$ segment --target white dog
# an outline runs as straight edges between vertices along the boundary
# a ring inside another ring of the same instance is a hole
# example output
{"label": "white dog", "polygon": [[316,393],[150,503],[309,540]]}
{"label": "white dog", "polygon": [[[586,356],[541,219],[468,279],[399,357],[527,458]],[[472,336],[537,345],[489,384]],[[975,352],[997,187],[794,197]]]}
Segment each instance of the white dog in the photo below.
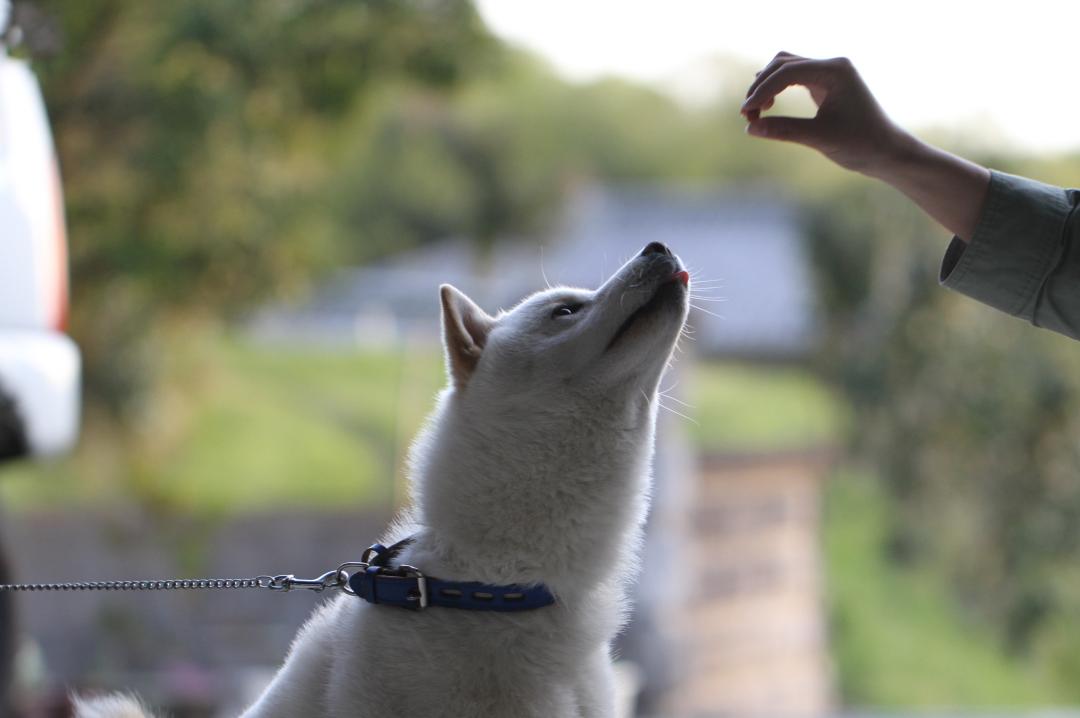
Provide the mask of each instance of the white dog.
{"label": "white dog", "polygon": [[[410,537],[391,549],[367,555],[375,565],[351,578],[353,595],[343,595],[319,609],[300,632],[283,667],[258,701],[243,714],[247,718],[298,717],[602,718],[615,714],[610,646],[626,615],[625,585],[634,573],[634,558],[647,508],[658,384],[687,315],[689,278],[678,259],[662,244],[652,243],[595,291],[555,288],[533,295],[508,312],[492,317],[449,284],[440,288],[449,384],[411,452],[412,507],[391,532],[388,543]],[[115,718],[144,715],[135,702],[115,697],[78,704],[80,718]]]}

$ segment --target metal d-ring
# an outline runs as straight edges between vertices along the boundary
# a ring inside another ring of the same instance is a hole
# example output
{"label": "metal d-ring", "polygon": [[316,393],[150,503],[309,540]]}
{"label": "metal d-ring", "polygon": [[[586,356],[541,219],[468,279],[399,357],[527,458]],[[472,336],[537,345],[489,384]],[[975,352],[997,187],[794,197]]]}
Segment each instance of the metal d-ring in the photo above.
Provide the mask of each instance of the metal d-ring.
{"label": "metal d-ring", "polygon": [[366,570],[370,564],[361,560],[360,562],[346,562],[339,565],[335,572],[339,577],[338,587],[347,594],[355,596],[356,592],[351,587],[349,583],[349,573],[346,569],[353,568],[358,568],[362,570]]}

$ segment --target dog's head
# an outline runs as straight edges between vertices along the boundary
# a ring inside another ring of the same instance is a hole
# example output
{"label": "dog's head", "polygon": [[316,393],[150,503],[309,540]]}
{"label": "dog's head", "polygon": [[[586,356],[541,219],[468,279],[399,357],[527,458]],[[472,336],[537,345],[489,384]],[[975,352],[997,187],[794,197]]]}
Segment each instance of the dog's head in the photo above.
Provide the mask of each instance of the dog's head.
{"label": "dog's head", "polygon": [[607,393],[624,389],[651,394],[668,360],[688,312],[688,275],[678,258],[660,243],[652,243],[597,289],[553,288],[534,294],[510,310],[492,317],[452,285],[442,285],[443,333],[449,377],[456,392],[502,397],[533,394],[586,396],[596,391]]}
{"label": "dog's head", "polygon": [[467,571],[486,580],[545,581],[563,588],[602,580],[628,565],[633,534],[644,519],[657,404],[655,393],[688,312],[688,275],[677,257],[659,242],[648,246],[595,290],[556,288],[534,294],[510,310],[492,317],[455,288],[442,286],[443,330],[450,386],[411,453],[420,520],[456,555],[476,558]]}

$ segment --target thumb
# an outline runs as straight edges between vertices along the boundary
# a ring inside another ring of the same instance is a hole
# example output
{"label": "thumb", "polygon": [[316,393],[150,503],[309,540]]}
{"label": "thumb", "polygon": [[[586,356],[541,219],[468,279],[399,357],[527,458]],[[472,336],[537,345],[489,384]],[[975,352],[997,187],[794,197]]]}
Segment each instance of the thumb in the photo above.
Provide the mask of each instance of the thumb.
{"label": "thumb", "polygon": [[746,127],[747,133],[753,136],[792,142],[813,146],[817,138],[815,118],[796,118],[776,116],[752,119]]}

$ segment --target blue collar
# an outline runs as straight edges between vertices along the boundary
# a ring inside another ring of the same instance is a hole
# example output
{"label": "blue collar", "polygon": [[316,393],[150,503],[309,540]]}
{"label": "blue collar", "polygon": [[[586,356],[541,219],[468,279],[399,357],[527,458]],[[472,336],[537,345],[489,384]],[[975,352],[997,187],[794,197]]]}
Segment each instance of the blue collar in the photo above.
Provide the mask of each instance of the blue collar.
{"label": "blue collar", "polygon": [[374,544],[365,551],[358,565],[362,568],[348,579],[348,592],[371,603],[398,606],[417,610],[432,606],[505,612],[530,610],[554,604],[555,597],[545,585],[496,585],[477,582],[448,581],[425,575],[415,567],[407,565],[392,567],[388,565],[399,552],[413,540],[410,536],[388,548],[380,544]]}

